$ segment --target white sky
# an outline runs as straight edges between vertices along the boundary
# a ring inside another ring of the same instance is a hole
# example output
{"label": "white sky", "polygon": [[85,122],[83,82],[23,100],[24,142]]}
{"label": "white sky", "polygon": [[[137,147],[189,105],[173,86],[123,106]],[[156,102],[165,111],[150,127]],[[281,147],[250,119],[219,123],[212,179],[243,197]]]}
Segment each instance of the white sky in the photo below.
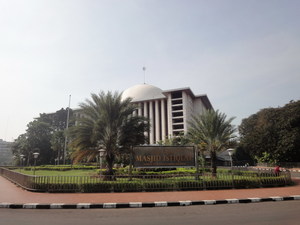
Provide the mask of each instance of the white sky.
{"label": "white sky", "polygon": [[241,120],[263,108],[282,106],[291,100],[300,100],[300,0],[138,0],[0,0],[0,139],[11,141],[26,131],[26,125],[42,112],[54,112],[68,105],[69,95],[72,95],[71,107],[75,108],[93,93],[97,93],[101,90],[122,91],[134,85],[142,83],[144,78],[142,68],[146,66],[146,83],[156,86],[164,90],[185,87],[190,87],[195,94],[207,94],[214,108],[224,112],[228,117],[235,116],[234,124],[239,125]]}

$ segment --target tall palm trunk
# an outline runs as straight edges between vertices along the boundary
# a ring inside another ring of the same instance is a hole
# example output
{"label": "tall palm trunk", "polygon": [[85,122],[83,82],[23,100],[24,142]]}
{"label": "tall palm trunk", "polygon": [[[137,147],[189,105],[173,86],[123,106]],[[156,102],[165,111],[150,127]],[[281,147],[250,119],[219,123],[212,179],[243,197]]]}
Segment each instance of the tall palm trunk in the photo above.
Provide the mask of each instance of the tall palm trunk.
{"label": "tall palm trunk", "polygon": [[106,156],[107,166],[107,168],[104,179],[107,180],[114,180],[114,176],[113,178],[114,173],[113,166],[115,157],[114,154],[110,153],[109,152]]}
{"label": "tall palm trunk", "polygon": [[211,163],[212,173],[212,177],[216,177],[217,171],[217,166],[216,162],[217,158],[216,156],[216,152],[214,151],[215,150],[211,151]]}

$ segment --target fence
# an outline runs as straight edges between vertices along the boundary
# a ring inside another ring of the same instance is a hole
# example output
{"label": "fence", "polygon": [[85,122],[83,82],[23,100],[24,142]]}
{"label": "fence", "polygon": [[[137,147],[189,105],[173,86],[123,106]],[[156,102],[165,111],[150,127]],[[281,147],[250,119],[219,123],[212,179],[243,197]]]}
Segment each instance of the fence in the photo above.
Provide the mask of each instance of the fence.
{"label": "fence", "polygon": [[257,166],[270,167],[275,167],[276,165],[280,165],[282,167],[290,169],[293,168],[300,168],[300,162],[280,162],[276,164],[274,163],[258,163]]}
{"label": "fence", "polygon": [[131,176],[127,175],[117,176],[107,176],[103,177],[95,176],[34,176],[26,175],[13,171],[4,168],[0,168],[0,174],[4,177],[16,184],[30,191],[47,192],[127,192],[150,191],[165,191],[218,189],[268,187],[275,186],[284,186],[292,183],[290,173],[288,172],[283,172],[278,176],[269,171],[263,172],[259,172],[241,171],[235,170],[231,173],[218,173],[216,177],[212,177],[210,173],[196,174],[170,175],[137,175]]}

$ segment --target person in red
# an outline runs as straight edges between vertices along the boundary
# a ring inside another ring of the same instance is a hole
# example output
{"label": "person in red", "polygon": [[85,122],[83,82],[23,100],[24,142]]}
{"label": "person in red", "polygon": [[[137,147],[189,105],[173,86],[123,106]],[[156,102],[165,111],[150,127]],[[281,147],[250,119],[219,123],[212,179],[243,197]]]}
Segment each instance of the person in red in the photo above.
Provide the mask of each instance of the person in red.
{"label": "person in red", "polygon": [[274,170],[275,175],[278,176],[279,176],[281,169],[280,171],[280,167],[281,166],[277,165]]}

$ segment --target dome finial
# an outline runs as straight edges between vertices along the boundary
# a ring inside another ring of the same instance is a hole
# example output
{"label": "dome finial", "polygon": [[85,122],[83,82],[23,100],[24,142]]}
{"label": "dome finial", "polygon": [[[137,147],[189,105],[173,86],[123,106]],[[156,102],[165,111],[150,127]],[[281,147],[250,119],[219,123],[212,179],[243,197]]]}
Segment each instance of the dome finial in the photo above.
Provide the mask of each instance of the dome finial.
{"label": "dome finial", "polygon": [[145,79],[145,75],[146,67],[145,66],[142,68],[144,72],[144,84],[146,84]]}

